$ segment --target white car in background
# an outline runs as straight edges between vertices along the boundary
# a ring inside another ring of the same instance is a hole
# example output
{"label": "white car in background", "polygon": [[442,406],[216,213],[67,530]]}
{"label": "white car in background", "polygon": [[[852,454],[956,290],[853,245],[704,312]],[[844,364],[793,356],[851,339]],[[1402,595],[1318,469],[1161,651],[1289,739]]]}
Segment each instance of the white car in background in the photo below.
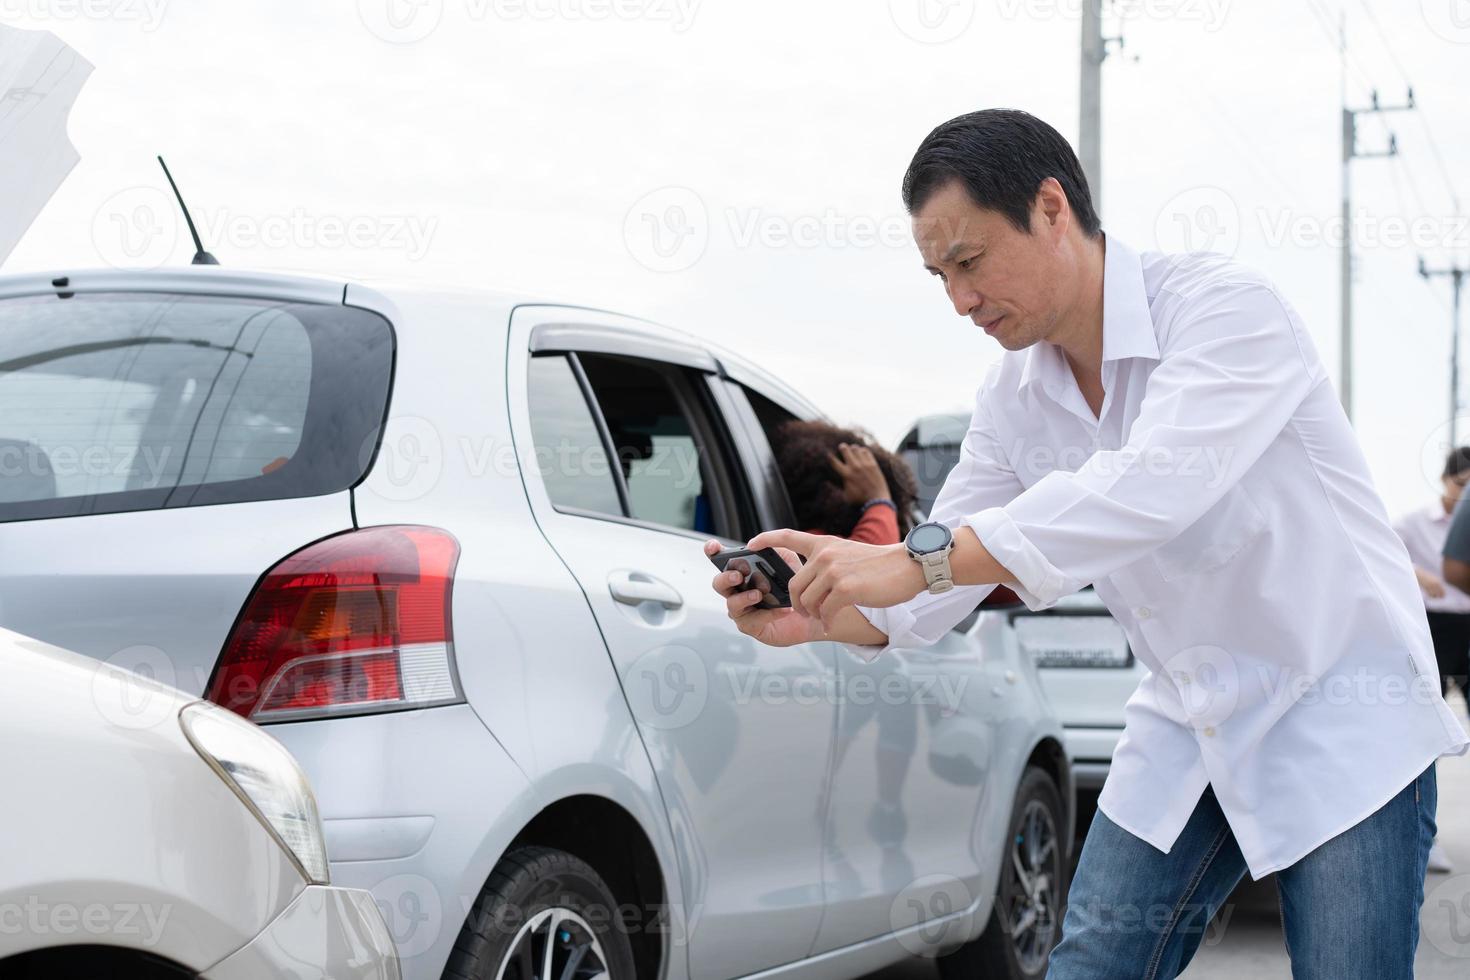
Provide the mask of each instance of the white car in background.
{"label": "white car in background", "polygon": [[386,925],[368,892],[329,886],[327,858],[312,790],[294,760],[274,738],[230,712],[134,674],[0,628],[0,656],[7,668],[0,694],[0,778],[8,799],[0,824],[0,978],[7,980],[169,980],[196,976],[214,980],[257,980],[268,977],[397,980],[400,971]]}
{"label": "white car in background", "polygon": [[[1123,733],[1125,704],[1148,670],[1134,657],[1122,629],[1090,587],[1036,614],[1019,603],[986,614],[1006,618],[1010,628],[1000,631],[1017,654],[1035,663],[1046,695],[1062,724],[1078,800],[1078,834],[1083,834],[1110,767],[1112,755]],[[920,417],[895,449],[915,472],[920,508],[927,515],[956,461],[970,421],[969,414],[953,413]]]}

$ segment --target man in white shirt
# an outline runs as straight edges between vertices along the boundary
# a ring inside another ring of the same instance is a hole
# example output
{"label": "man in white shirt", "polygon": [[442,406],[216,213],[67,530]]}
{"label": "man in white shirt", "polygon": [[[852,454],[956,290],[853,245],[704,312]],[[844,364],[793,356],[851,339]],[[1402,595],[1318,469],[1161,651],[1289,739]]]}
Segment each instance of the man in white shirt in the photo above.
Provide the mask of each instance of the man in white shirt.
{"label": "man in white shirt", "polygon": [[942,281],[954,307],[1007,349],[981,385],[961,455],[926,522],[903,545],[875,546],[781,530],[759,534],[749,545],[783,547],[809,559],[791,583],[793,609],[761,610],[733,572],[714,578],[740,631],[775,646],[829,639],[867,647],[864,657],[936,641],[1001,582],[1038,610],[1092,583],[1151,672],[1127,704],[1126,725],[1074,878],[1061,942],[1052,953],[1051,980],[1172,977],[1182,970],[1199,944],[1205,923],[1247,871],[1256,879],[1276,871],[1295,978],[1411,978],[1427,853],[1434,833],[1436,757],[1464,752],[1470,741],[1442,700],[1424,610],[1408,558],[1371,483],[1366,462],[1303,325],[1265,277],[1218,256],[1139,254],[1102,232],[1076,157],[1056,130],[1023,112],[990,109],[953,119],[925,137],[902,186],[925,267]]}

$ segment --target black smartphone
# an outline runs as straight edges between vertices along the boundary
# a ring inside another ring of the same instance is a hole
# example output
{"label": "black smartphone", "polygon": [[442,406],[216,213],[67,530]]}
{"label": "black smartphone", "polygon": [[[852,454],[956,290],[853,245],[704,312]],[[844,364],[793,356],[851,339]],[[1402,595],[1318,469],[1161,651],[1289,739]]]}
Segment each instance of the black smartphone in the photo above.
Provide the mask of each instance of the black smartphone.
{"label": "black smartphone", "polygon": [[722,571],[739,571],[744,577],[742,590],[757,589],[763,593],[759,606],[763,608],[789,608],[791,604],[789,584],[795,573],[773,547],[754,551],[743,548],[728,549],[710,556],[712,563]]}

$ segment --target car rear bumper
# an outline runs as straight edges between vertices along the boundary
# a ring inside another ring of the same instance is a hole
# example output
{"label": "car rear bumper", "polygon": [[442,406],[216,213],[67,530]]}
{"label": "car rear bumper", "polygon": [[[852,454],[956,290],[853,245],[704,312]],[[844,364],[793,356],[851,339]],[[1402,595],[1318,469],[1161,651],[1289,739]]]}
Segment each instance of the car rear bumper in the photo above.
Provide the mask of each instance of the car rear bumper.
{"label": "car rear bumper", "polygon": [[1123,733],[1123,728],[1065,727],[1064,734],[1067,754],[1070,761],[1075,789],[1083,790],[1097,790],[1101,788],[1106,778],[1114,751]]}
{"label": "car rear bumper", "polygon": [[368,891],[326,886],[309,886],[252,941],[201,975],[206,980],[257,980],[262,977],[331,978],[335,980],[401,980],[395,948],[382,916]]}
{"label": "car rear bumper", "polygon": [[267,725],[266,730],[288,747],[310,778],[321,811],[334,884],[369,891],[383,914],[405,980],[439,980],[467,914],[504,847],[538,810],[524,776],[468,704],[416,710]]}

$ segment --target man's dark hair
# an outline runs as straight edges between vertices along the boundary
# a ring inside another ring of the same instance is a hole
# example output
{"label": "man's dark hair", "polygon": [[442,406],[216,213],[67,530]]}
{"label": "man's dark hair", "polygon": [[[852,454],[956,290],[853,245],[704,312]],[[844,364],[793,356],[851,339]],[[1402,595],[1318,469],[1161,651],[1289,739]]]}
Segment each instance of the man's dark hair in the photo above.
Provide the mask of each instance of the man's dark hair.
{"label": "man's dark hair", "polygon": [[1080,162],[1066,140],[1052,126],[1022,110],[988,109],[964,114],[940,125],[922,141],[902,181],[903,204],[911,214],[921,208],[933,194],[954,179],[960,181],[977,207],[1002,213],[1019,231],[1030,232],[1030,213],[1041,183],[1048,177],[1056,178],[1064,191],[1077,222],[1088,237],[1096,237],[1101,227]]}
{"label": "man's dark hair", "polygon": [[1448,455],[1445,464],[1442,477],[1449,478],[1458,476],[1470,469],[1470,447],[1462,446],[1452,450]]}

